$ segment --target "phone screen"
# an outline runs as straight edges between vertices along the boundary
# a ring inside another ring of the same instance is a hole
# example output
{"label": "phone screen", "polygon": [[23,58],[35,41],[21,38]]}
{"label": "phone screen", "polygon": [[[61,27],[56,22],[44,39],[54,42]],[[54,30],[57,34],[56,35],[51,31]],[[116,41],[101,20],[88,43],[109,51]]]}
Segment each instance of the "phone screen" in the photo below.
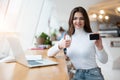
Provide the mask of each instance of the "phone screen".
{"label": "phone screen", "polygon": [[99,34],[91,34],[89,35],[90,39],[91,40],[99,40]]}

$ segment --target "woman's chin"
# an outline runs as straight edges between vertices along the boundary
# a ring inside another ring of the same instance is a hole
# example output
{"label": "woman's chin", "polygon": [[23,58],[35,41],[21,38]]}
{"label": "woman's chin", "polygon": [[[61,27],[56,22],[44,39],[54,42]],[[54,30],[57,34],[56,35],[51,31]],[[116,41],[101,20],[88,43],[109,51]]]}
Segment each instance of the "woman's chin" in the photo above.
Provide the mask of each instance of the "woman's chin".
{"label": "woman's chin", "polygon": [[84,27],[75,27],[76,29],[80,29]]}

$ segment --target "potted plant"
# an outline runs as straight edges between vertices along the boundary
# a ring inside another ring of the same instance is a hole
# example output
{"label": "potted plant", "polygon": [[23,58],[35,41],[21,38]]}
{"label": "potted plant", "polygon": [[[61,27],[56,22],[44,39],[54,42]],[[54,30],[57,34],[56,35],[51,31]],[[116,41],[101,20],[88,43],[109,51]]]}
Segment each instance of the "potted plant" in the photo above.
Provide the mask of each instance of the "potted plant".
{"label": "potted plant", "polygon": [[43,32],[38,36],[39,37],[35,36],[36,40],[36,45],[37,47],[42,46],[51,46],[52,44],[51,39],[50,41],[50,37],[45,33]]}

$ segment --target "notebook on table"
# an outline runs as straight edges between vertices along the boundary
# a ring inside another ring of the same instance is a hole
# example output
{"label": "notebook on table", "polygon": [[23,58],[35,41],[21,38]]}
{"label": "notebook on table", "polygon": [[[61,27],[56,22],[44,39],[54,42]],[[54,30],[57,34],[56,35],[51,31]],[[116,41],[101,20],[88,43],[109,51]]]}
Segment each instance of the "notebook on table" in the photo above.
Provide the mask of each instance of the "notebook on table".
{"label": "notebook on table", "polygon": [[[41,58],[39,54],[38,56],[36,55],[37,56],[33,55],[33,59],[31,54],[29,57],[31,58],[29,60],[27,56],[26,58],[26,56],[23,49],[22,50],[22,46],[20,42],[19,38],[15,37],[8,37],[7,39],[9,43],[12,50],[13,54],[14,55],[17,62],[24,65],[28,67],[32,67],[45,66],[54,65],[59,64],[57,62],[47,59]],[[38,59],[35,59],[36,58]]]}

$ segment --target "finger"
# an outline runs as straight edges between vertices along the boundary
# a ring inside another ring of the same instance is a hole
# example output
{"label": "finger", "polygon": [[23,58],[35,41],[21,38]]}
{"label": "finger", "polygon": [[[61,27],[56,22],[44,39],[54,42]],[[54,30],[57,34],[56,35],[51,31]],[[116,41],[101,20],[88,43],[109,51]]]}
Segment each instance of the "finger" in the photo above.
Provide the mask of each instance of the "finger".
{"label": "finger", "polygon": [[65,40],[71,40],[71,37],[70,36],[66,34],[64,37]]}

